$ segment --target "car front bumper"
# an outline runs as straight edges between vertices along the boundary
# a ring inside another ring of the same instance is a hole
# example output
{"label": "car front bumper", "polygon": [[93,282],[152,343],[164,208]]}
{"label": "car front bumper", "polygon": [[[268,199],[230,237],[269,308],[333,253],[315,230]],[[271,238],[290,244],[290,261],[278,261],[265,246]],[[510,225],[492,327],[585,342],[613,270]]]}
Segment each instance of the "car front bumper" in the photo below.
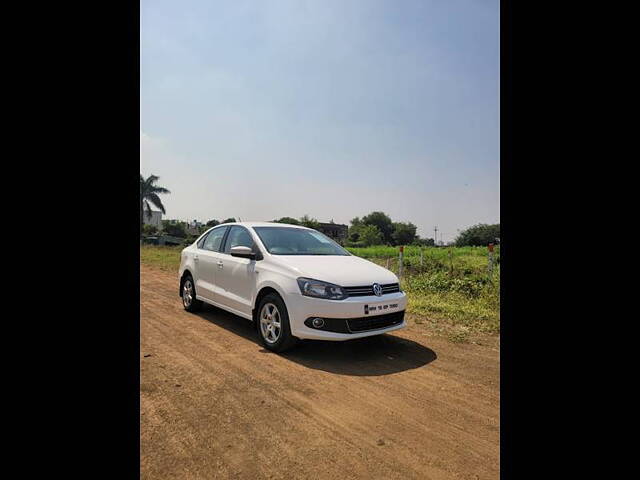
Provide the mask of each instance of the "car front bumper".
{"label": "car front bumper", "polygon": [[[382,296],[350,297],[344,300],[327,300],[304,296],[299,294],[293,294],[286,300],[291,328],[293,336],[303,339],[328,340],[341,341],[377,335],[401,329],[407,325],[404,316],[408,299],[403,291]],[[326,320],[324,328],[314,328],[304,323],[312,318],[321,318]],[[379,327],[375,325],[388,323],[384,318],[389,318],[394,324],[387,326]],[[339,328],[333,328],[334,325],[344,325]]]}

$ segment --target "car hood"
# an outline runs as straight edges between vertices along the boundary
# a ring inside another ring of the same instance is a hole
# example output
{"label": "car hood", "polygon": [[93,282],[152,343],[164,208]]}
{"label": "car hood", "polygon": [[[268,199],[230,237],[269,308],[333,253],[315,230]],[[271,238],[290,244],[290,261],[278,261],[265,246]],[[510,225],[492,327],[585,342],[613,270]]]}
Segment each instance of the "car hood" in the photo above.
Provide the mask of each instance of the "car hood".
{"label": "car hood", "polygon": [[374,283],[386,284],[398,282],[397,276],[390,271],[374,263],[356,256],[334,256],[278,255],[273,258],[295,271],[301,277],[307,277],[343,286],[355,286],[370,285]]}

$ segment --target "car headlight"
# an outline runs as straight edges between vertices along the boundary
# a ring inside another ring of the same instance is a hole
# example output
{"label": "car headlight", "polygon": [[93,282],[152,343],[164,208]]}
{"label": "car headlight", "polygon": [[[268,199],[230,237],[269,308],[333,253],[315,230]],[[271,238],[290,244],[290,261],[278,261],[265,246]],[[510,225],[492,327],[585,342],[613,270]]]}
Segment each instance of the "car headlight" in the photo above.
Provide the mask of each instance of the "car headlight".
{"label": "car headlight", "polygon": [[296,280],[298,284],[302,295],[319,298],[337,300],[341,300],[347,298],[347,295],[341,286],[308,278],[301,277]]}

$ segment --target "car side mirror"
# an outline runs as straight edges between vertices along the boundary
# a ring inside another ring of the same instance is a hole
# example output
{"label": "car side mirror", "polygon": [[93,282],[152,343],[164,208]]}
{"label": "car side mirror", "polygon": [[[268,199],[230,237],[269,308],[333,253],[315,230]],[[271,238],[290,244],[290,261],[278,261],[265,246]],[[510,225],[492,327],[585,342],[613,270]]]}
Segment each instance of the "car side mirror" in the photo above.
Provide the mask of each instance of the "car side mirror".
{"label": "car side mirror", "polygon": [[256,258],[256,254],[250,247],[244,246],[235,246],[230,249],[230,255],[236,257],[247,258],[255,260]]}

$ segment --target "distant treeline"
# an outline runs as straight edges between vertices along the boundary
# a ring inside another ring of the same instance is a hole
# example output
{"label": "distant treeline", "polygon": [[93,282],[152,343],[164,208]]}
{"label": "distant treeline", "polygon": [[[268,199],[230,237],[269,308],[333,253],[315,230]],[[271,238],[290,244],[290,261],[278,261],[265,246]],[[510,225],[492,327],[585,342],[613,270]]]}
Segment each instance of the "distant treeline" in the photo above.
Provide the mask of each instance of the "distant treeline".
{"label": "distant treeline", "polygon": [[[348,247],[367,247],[377,245],[400,246],[398,245],[435,246],[434,238],[423,238],[416,234],[417,226],[411,222],[395,222],[384,212],[376,211],[362,217],[356,217],[351,220],[346,239],[343,244]],[[457,246],[485,246],[491,243],[499,243],[500,229],[500,224],[490,225],[478,224],[461,232],[453,243]],[[316,228],[318,221],[306,215],[298,220],[291,217],[283,217],[273,222],[303,225],[312,228]]]}
{"label": "distant treeline", "polygon": [[[375,245],[397,246],[402,245],[431,246],[435,245],[434,238],[423,238],[416,234],[417,226],[411,222],[395,222],[384,212],[376,211],[362,217],[355,217],[350,223],[344,245],[350,247],[367,247]],[[485,224],[477,224],[460,232],[453,243],[457,246],[485,246],[491,243],[498,243],[500,236],[500,224],[489,225]],[[223,223],[235,222],[236,218],[228,218],[222,221],[213,219],[198,227],[196,232],[189,228],[187,222],[172,220],[163,220],[163,233],[191,241],[208,229]],[[282,223],[305,226],[311,228],[318,229],[319,223],[317,219],[305,215],[298,219],[291,217],[283,217],[272,221],[278,223]],[[143,230],[144,235],[153,235],[157,233],[157,229],[150,225],[144,225]]]}

